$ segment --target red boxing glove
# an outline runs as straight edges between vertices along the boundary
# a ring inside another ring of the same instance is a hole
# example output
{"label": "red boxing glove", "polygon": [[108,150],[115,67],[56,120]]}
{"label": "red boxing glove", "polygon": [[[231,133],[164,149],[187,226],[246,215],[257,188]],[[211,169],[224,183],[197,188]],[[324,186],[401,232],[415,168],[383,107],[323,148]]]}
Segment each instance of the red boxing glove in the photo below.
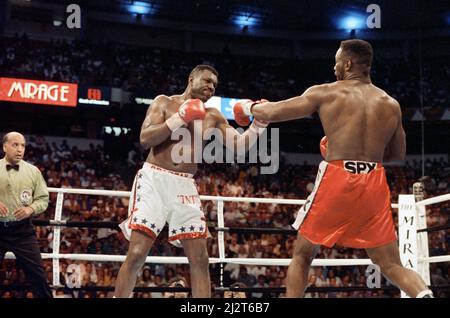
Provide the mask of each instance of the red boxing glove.
{"label": "red boxing glove", "polygon": [[[249,99],[245,99],[241,100],[238,100],[233,107],[234,118],[237,123],[241,126],[248,126],[250,123],[250,117],[252,116],[251,109],[252,105],[268,102],[266,99],[261,99],[257,101],[256,102]],[[267,124],[260,121],[261,124],[265,124],[267,127]]]}
{"label": "red boxing glove", "polygon": [[242,100],[238,100],[233,107],[234,118],[237,123],[241,126],[248,126],[250,123],[250,116],[252,116],[251,112],[251,108],[255,103],[255,102],[249,99],[244,99]]}
{"label": "red boxing glove", "polygon": [[206,110],[203,103],[200,99],[188,99],[181,105],[178,111],[178,113],[183,120],[187,123],[197,119],[204,119],[206,115]]}
{"label": "red boxing glove", "polygon": [[325,136],[321,139],[320,144],[320,151],[323,158],[326,159],[328,143],[328,140],[326,136]]}
{"label": "red boxing glove", "polygon": [[179,107],[178,112],[173,115],[168,119],[166,121],[167,126],[173,131],[182,126],[185,125],[194,120],[200,119],[203,120],[206,115],[206,110],[203,103],[200,99],[188,99]]}

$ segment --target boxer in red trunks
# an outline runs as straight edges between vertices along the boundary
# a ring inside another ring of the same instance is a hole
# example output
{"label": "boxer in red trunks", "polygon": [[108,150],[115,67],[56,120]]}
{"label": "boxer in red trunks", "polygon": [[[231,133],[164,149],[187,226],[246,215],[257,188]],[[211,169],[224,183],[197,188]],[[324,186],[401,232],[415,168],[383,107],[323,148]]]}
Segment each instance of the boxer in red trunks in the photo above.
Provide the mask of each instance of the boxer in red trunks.
{"label": "boxer in red trunks", "polygon": [[305,204],[300,210],[293,226],[306,238],[313,243],[331,247],[336,244],[353,248],[371,248],[387,244],[397,240],[391,212],[390,192],[386,180],[384,169],[381,164],[374,162],[343,160],[330,161],[324,161],[320,164],[315,186],[313,191],[307,199]]}
{"label": "boxer in red trunks", "polygon": [[309,267],[321,244],[330,248],[335,244],[356,248],[365,248],[373,263],[379,265],[383,274],[411,297],[432,297],[432,293],[418,274],[414,271],[403,267],[400,260],[398,244],[390,208],[390,193],[381,161],[403,160],[406,152],[405,132],[402,126],[401,111],[399,103],[385,92],[371,83],[370,74],[373,53],[371,45],[365,41],[353,39],[342,42],[336,54],[336,63],[334,68],[337,82],[313,86],[306,90],[303,95],[279,102],[240,102],[235,107],[235,114],[240,113],[242,117],[251,116],[258,120],[269,122],[278,122],[301,118],[318,111],[327,139],[328,147],[322,147],[325,160],[320,164],[314,190],[300,211],[294,225],[299,231],[286,281],[287,297],[302,297],[307,286]]}

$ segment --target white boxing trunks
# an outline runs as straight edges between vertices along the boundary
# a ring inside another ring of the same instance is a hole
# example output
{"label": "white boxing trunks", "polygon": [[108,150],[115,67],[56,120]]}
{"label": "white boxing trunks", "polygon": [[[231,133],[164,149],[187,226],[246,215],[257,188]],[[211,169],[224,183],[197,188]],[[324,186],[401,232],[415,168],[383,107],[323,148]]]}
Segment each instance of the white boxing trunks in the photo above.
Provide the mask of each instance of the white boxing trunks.
{"label": "white boxing trunks", "polygon": [[132,230],[138,230],[143,232],[155,239],[159,234],[167,222],[169,226],[169,241],[177,247],[181,247],[180,240],[196,238],[206,238],[208,235],[205,216],[202,210],[199,195],[192,174],[171,171],[146,162],[138,172],[135,178],[130,198],[130,202],[127,219],[119,225],[125,236],[129,241]]}

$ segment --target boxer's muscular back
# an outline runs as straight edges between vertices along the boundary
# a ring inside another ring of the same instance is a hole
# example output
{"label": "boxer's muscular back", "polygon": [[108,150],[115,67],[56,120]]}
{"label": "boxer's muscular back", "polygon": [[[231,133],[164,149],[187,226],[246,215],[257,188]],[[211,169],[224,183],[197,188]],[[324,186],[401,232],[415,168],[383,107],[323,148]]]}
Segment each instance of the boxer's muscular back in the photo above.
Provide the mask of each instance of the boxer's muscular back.
{"label": "boxer's muscular back", "polygon": [[[354,80],[343,80],[327,85],[328,97],[320,106],[318,111],[328,140],[327,161],[338,160],[355,160],[379,162],[383,161],[385,149],[394,148],[404,148],[404,132],[401,123],[401,112],[398,102],[383,91],[372,84]],[[402,151],[398,149],[395,152]]]}

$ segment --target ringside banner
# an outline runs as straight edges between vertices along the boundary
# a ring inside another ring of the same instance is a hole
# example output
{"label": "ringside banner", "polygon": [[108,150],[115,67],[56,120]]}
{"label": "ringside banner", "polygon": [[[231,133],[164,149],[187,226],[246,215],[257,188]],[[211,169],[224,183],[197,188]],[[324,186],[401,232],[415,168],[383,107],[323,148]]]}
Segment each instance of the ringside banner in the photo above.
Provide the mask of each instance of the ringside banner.
{"label": "ringside banner", "polygon": [[79,88],[79,94],[78,103],[81,104],[94,105],[109,106],[111,99],[111,87],[96,86],[80,85]]}
{"label": "ringside banner", "polygon": [[4,101],[39,104],[63,106],[70,107],[76,107],[77,103],[77,91],[78,85],[72,83],[54,82],[35,80],[0,77],[0,100]]}

